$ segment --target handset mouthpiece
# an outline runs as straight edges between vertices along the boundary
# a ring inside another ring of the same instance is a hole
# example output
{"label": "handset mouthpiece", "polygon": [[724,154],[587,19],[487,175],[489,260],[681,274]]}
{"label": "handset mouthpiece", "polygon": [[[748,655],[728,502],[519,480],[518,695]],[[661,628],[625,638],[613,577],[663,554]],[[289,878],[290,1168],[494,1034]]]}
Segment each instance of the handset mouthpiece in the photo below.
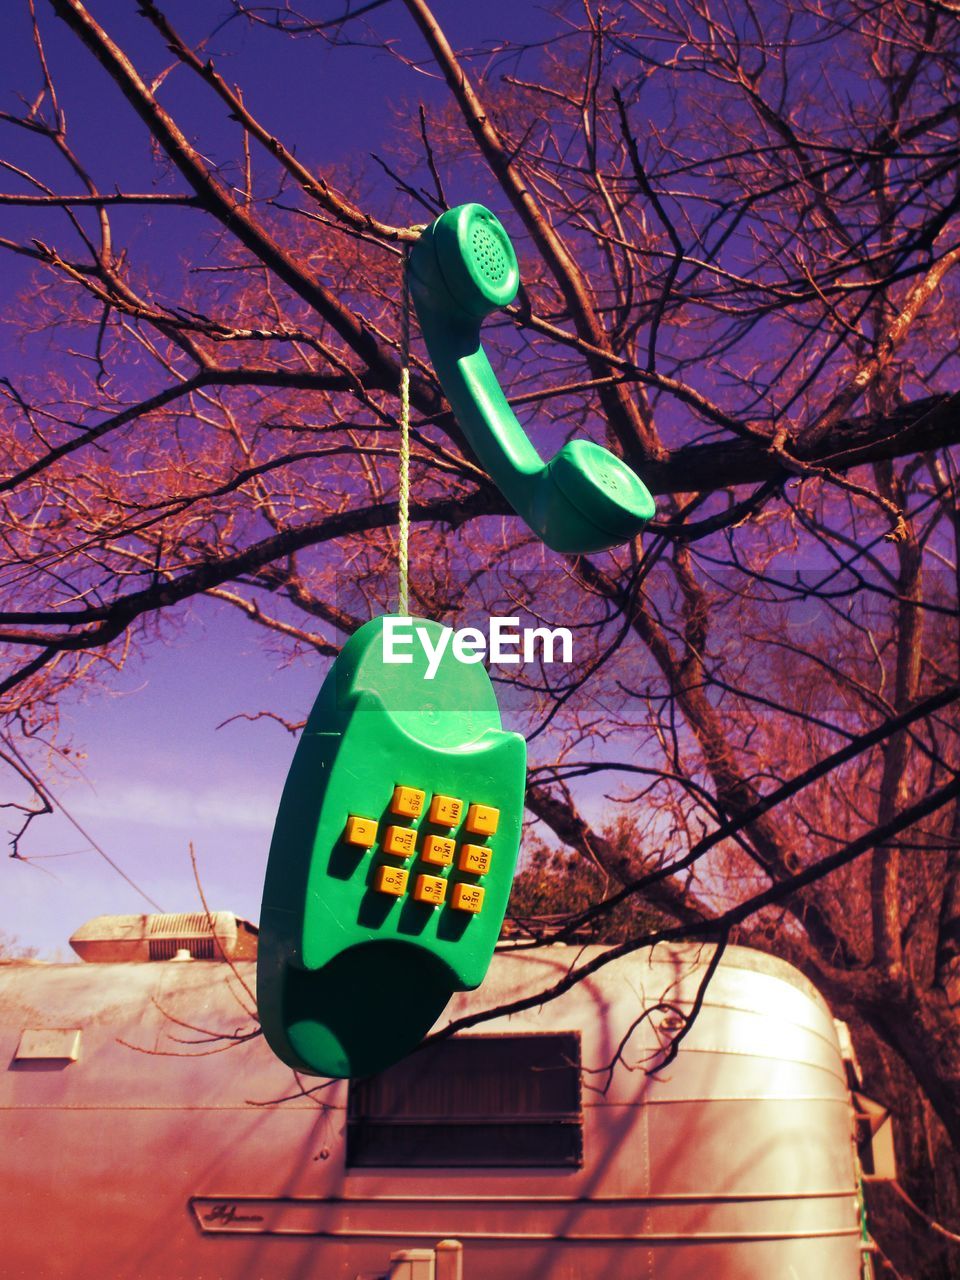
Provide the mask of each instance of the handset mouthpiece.
{"label": "handset mouthpiece", "polygon": [[537,481],[538,520],[544,532],[544,541],[554,550],[571,554],[582,554],[604,550],[630,541],[655,514],[655,505],[647,488],[629,466],[610,451],[591,441],[576,438],[564,445],[546,466]]}

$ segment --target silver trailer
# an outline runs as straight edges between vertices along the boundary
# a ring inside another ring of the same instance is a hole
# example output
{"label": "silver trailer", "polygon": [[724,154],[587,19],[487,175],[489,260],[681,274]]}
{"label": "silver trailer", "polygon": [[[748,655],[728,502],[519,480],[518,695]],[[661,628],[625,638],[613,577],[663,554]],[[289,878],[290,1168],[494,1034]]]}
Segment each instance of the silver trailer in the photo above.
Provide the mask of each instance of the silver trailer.
{"label": "silver trailer", "polygon": [[[851,1095],[835,1024],[822,998],[796,970],[777,960],[743,948],[727,949],[676,1060],[655,1075],[646,1074],[693,1006],[708,956],[702,948],[659,948],[610,963],[555,1001],[486,1023],[415,1055],[380,1077],[350,1084],[297,1077],[268,1051],[251,1015],[255,930],[225,913],[200,916],[99,918],[72,940],[85,964],[0,964],[0,1222],[0,1275],[7,1277],[145,1280],[344,1280],[385,1274],[391,1254],[453,1237],[462,1242],[465,1280],[858,1280],[862,1255]],[[482,990],[456,998],[445,1015],[454,1018],[546,988],[605,949],[555,946],[498,954]],[[233,961],[203,959],[223,950]]]}

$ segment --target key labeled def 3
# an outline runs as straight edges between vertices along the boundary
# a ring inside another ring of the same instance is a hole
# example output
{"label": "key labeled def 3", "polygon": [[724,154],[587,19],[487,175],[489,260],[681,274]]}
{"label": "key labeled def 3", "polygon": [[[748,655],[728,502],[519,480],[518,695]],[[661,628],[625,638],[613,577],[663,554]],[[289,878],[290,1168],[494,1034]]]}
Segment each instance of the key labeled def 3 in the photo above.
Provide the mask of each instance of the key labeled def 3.
{"label": "key labeled def 3", "polygon": [[482,908],[485,890],[481,887],[458,882],[453,887],[450,904],[455,909],[475,914],[480,912]]}

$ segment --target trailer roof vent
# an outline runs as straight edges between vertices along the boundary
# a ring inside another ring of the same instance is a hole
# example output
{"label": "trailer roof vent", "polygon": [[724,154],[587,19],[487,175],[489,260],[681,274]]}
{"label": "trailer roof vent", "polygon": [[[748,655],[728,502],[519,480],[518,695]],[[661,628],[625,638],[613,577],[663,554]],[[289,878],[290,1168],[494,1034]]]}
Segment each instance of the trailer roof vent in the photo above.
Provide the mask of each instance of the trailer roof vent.
{"label": "trailer roof vent", "polygon": [[150,915],[146,917],[149,937],[173,937],[191,934],[213,936],[215,917],[202,912],[195,913],[167,913]]}
{"label": "trailer roof vent", "polygon": [[70,945],[83,961],[95,963],[136,963],[150,961],[165,961],[187,958],[182,953],[199,960],[250,960],[256,957],[258,928],[229,912],[218,911],[210,913],[173,913],[99,916],[87,922],[70,937]]}

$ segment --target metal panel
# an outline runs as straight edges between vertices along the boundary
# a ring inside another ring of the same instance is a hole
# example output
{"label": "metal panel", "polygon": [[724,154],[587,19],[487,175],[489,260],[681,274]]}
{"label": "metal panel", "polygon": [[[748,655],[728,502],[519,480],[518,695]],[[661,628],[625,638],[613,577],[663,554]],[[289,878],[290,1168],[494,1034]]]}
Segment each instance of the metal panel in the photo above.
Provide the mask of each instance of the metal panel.
{"label": "metal panel", "polygon": [[47,1028],[45,1029],[25,1029],[22,1033],[14,1057],[14,1061],[54,1061],[75,1062],[79,1057],[81,1038],[81,1030],[76,1028]]}
{"label": "metal panel", "polygon": [[[658,1027],[640,1026],[605,1088],[607,1064],[640,1011],[664,995],[688,1009],[707,958],[703,948],[660,948],[604,967],[559,999],[483,1026],[484,1033],[581,1032],[584,1067],[584,1166],[580,1169],[346,1169],[346,1084],[304,1080],[309,1096],[258,1037],[211,1055],[202,1031],[241,1034],[256,1028],[240,978],[253,982],[253,966],[208,964],[0,965],[0,1058],[13,1059],[23,1026],[44,1023],[83,1028],[83,1060],[68,1071],[0,1071],[0,1165],[6,1273],[44,1280],[80,1280],[107,1272],[141,1279],[242,1280],[254,1275],[322,1275],[325,1280],[351,1280],[359,1272],[383,1273],[391,1252],[449,1236],[465,1239],[464,1274],[483,1280],[765,1280],[778,1275],[803,1280],[857,1280],[859,1260],[849,1097],[830,1011],[805,980],[781,962],[733,947],[725,955],[698,1020],[671,1067],[650,1078],[637,1065],[661,1051]],[[456,997],[449,1017],[538,991],[604,954],[600,948],[554,948],[497,958],[482,990]],[[72,1240],[69,1251],[51,1247],[51,1223]]]}

